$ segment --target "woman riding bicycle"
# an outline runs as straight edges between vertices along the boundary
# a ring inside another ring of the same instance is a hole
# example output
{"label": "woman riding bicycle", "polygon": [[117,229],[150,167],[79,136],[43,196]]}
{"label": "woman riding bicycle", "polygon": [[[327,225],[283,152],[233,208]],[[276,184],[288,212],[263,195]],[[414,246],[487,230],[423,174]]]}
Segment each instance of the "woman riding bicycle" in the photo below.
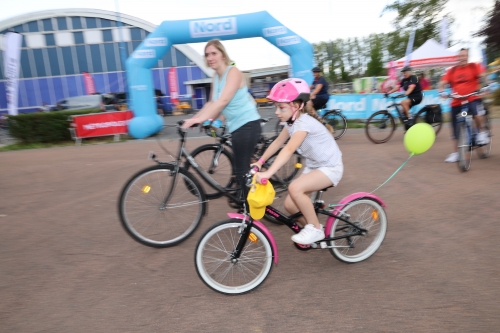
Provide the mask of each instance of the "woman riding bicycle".
{"label": "woman riding bicycle", "polygon": [[305,227],[298,233],[291,237],[293,241],[300,244],[311,244],[324,238],[323,226],[321,226],[317,217],[309,194],[329,186],[337,186],[343,173],[342,153],[329,131],[307,105],[310,95],[310,88],[303,79],[292,78],[278,82],[272,89],[267,98],[275,102],[277,115],[279,119],[287,124],[278,137],[269,147],[256,164],[260,169],[266,160],[270,157],[289,140],[268,170],[256,174],[256,181],[259,182],[263,179],[269,179],[288,161],[296,150],[306,159],[306,167],[301,175],[290,184],[288,188],[289,194],[285,200],[285,209],[290,213],[302,212],[303,218],[298,219]]}
{"label": "woman riding bicycle", "polygon": [[327,103],[329,98],[328,89],[328,83],[325,78],[321,74],[321,69],[318,67],[314,67],[312,70],[314,77],[313,82],[310,87],[311,90],[310,97],[308,104],[315,112],[321,108]]}
{"label": "woman riding bicycle", "polygon": [[410,108],[421,103],[423,96],[422,90],[418,78],[414,75],[412,75],[412,70],[410,66],[405,66],[401,71],[404,77],[399,84],[396,84],[396,86],[385,94],[386,96],[392,93],[398,91],[402,86],[405,91],[404,95],[408,97],[400,103],[408,121],[407,126],[406,124],[407,129],[413,125],[413,120],[409,112]]}
{"label": "woman riding bicycle", "polygon": [[238,185],[242,190],[246,192],[246,187],[244,184],[244,177],[249,168],[251,157],[260,137],[261,130],[260,121],[260,116],[257,110],[254,100],[248,92],[245,79],[241,71],[231,65],[231,61],[225,49],[220,40],[215,39],[209,41],[205,48],[205,59],[208,66],[215,70],[216,74],[211,86],[211,98],[193,118],[186,120],[182,127],[185,129],[209,119],[217,119],[221,112],[225,119],[228,130],[232,136],[232,143],[235,160],[234,171]]}

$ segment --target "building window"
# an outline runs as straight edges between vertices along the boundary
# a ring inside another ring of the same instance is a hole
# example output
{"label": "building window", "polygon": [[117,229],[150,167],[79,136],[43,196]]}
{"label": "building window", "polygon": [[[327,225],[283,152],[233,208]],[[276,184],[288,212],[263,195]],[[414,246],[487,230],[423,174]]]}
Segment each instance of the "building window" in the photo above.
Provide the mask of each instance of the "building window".
{"label": "building window", "polygon": [[96,18],[91,17],[87,17],[86,20],[87,25],[87,29],[90,29],[97,28],[97,25]]}
{"label": "building window", "polygon": [[32,21],[28,23],[28,28],[29,32],[38,32],[39,30],[38,25],[38,21]]}
{"label": "building window", "polygon": [[52,24],[52,19],[44,19],[43,21],[42,19],[43,25],[44,32],[45,31],[52,31],[54,30]]}
{"label": "building window", "polygon": [[73,30],[74,29],[81,29],[83,28],[81,20],[81,17],[71,17],[72,21]]}
{"label": "building window", "polygon": [[55,42],[54,34],[45,34],[46,45],[49,46],[54,46],[56,45]]}
{"label": "building window", "polygon": [[21,33],[25,32],[24,29],[23,25],[20,25],[16,26],[10,29],[16,32]]}
{"label": "building window", "polygon": [[42,77],[47,76],[46,72],[44,56],[42,49],[32,49],[33,52],[37,74],[38,77]]}
{"label": "building window", "polygon": [[113,39],[112,30],[104,30],[102,31],[103,37],[103,41],[106,42],[113,42]]}
{"label": "building window", "polygon": [[78,62],[79,70],[81,72],[89,72],[89,67],[86,54],[85,46],[76,46],[76,50]]}
{"label": "building window", "polygon": [[107,71],[117,71],[116,60],[115,50],[114,45],[113,43],[105,43],[107,44],[103,44],[104,48],[105,58],[106,56]]}
{"label": "building window", "polygon": [[93,71],[96,72],[103,72],[102,60],[101,58],[100,45],[90,45],[90,50],[92,59]]}
{"label": "building window", "polygon": [[68,30],[66,17],[59,17],[57,18],[58,30]]}
{"label": "building window", "polygon": [[25,50],[21,50],[21,64],[23,76],[25,78],[31,78],[32,76],[29,59],[28,54],[28,50],[24,49]]}
{"label": "building window", "polygon": [[116,25],[115,21],[108,20],[106,19],[102,19],[100,20],[101,22],[101,27],[106,28],[112,27],[116,27]]}
{"label": "building window", "polygon": [[57,76],[61,75],[60,69],[59,64],[60,66],[60,61],[59,61],[57,52],[56,48],[47,48],[48,55],[50,67],[51,72],[52,76]]}
{"label": "building window", "polygon": [[75,44],[84,44],[84,41],[83,32],[74,32],[73,34],[74,36]]}
{"label": "building window", "polygon": [[62,52],[62,55],[64,63],[64,67],[66,75],[72,75],[76,73],[73,64],[73,58],[71,50],[71,47],[63,47],[61,48]]}
{"label": "building window", "polygon": [[141,29],[139,28],[132,28],[130,29],[131,33],[131,37],[132,41],[142,41],[143,39],[141,33]]}

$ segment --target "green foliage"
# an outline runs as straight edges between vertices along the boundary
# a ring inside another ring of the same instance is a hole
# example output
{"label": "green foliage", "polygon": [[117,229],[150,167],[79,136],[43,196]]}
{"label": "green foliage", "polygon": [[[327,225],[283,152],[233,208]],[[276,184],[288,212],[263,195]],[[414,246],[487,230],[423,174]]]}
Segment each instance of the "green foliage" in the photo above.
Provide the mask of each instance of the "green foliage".
{"label": "green foliage", "polygon": [[384,75],[386,71],[383,64],[382,59],[382,47],[380,39],[376,37],[373,44],[371,47],[370,56],[370,60],[367,66],[366,75],[369,76],[380,76]]}
{"label": "green foliage", "polygon": [[71,140],[71,136],[69,130],[69,124],[68,120],[69,116],[101,112],[98,110],[65,111],[58,111],[46,113],[44,112],[39,112],[14,116],[9,116],[7,121],[10,135],[23,143],[41,143],[58,142]]}
{"label": "green foliage", "polygon": [[484,26],[473,36],[478,37],[485,37],[484,43],[486,44],[486,51],[488,59],[488,62],[494,61],[496,57],[500,57],[500,0],[496,0],[494,5],[490,12],[486,15],[484,21]]}
{"label": "green foliage", "polygon": [[[432,38],[439,38],[441,18],[446,4],[447,4],[448,0],[422,0],[418,1],[412,0],[398,0],[386,6],[383,12],[396,12],[398,16],[392,21],[393,25],[397,31],[408,31],[416,28],[415,40],[414,43],[415,47],[419,47],[426,41]],[[448,15],[450,25],[454,20]]]}
{"label": "green foliage", "polygon": [[493,102],[491,102],[495,105],[500,105],[500,89],[497,89],[493,94]]}

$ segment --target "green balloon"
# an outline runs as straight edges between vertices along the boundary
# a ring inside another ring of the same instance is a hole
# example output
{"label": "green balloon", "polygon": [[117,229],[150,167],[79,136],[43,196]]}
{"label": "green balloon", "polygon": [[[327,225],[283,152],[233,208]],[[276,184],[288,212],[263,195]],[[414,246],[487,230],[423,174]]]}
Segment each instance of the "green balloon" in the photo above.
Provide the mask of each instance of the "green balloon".
{"label": "green balloon", "polygon": [[433,144],[435,140],[436,135],[434,130],[432,126],[426,123],[419,123],[411,127],[405,134],[404,139],[404,143],[407,150],[411,153],[416,155],[421,154],[427,151]]}

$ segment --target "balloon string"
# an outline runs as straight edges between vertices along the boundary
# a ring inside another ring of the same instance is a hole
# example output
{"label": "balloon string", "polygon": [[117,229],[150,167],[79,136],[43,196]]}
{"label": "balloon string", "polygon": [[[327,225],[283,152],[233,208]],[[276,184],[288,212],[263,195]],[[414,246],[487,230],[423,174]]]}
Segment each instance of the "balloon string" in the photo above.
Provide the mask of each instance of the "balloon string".
{"label": "balloon string", "polygon": [[[379,189],[395,176],[404,166],[414,154],[415,153],[411,153],[407,160],[392,174],[389,178],[374,190],[369,193],[370,194],[372,194],[373,193]],[[346,205],[344,204],[330,204],[329,207],[342,206]]]}

